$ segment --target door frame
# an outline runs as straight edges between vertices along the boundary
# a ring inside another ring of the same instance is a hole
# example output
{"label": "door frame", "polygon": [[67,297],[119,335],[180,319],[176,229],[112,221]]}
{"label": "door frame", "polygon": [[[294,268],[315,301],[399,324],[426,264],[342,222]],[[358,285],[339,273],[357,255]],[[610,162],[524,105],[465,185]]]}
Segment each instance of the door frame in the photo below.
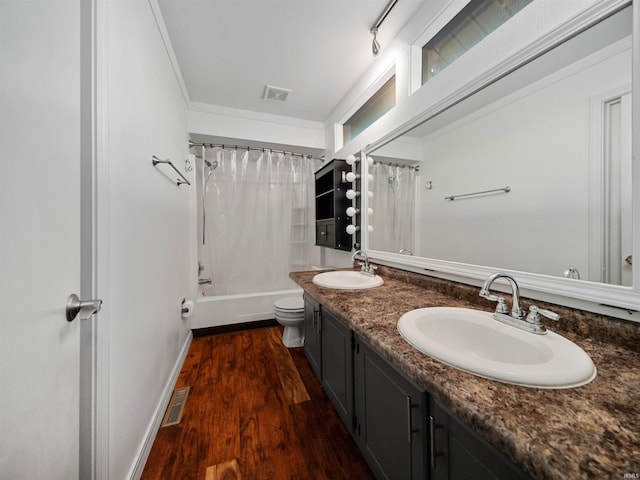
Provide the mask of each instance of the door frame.
{"label": "door frame", "polygon": [[590,111],[590,140],[589,163],[589,178],[588,261],[588,274],[582,279],[597,282],[604,282],[606,275],[605,269],[608,263],[606,256],[607,245],[604,237],[604,233],[608,227],[608,202],[607,197],[608,191],[604,184],[608,181],[608,172],[606,167],[608,160],[608,141],[605,137],[608,126],[607,111],[609,106],[631,92],[631,84],[626,84],[591,98]]}
{"label": "door frame", "polygon": [[80,40],[81,76],[80,83],[81,113],[80,151],[81,207],[80,215],[81,249],[81,284],[80,297],[84,299],[102,298],[105,302],[100,313],[81,323],[80,332],[79,452],[79,478],[92,480],[109,478],[109,408],[108,341],[109,337],[108,272],[108,240],[109,236],[108,205],[108,165],[106,152],[107,124],[106,119],[107,67],[106,63],[107,27],[107,2],[100,0],[80,0]]}

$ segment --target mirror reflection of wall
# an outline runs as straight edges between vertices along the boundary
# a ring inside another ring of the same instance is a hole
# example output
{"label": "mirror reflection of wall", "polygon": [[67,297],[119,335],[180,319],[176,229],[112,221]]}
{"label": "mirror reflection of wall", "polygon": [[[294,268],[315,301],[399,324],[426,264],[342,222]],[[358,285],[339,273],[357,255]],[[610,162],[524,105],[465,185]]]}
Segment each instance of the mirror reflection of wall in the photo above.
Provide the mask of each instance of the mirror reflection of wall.
{"label": "mirror reflection of wall", "polygon": [[[413,232],[399,229],[396,203],[383,199],[384,184],[390,180],[388,169],[374,166],[376,207],[375,232],[370,237],[370,248],[397,253],[402,245],[413,245],[412,252],[422,257],[558,276],[578,272],[582,280],[631,286],[631,266],[624,260],[631,252],[631,6],[523,67],[470,99],[475,106],[472,112],[463,102],[370,154],[375,160],[393,163],[420,161],[420,181],[416,188]],[[502,188],[508,186],[511,191],[445,200],[450,196]],[[381,232],[393,231],[386,238]]]}

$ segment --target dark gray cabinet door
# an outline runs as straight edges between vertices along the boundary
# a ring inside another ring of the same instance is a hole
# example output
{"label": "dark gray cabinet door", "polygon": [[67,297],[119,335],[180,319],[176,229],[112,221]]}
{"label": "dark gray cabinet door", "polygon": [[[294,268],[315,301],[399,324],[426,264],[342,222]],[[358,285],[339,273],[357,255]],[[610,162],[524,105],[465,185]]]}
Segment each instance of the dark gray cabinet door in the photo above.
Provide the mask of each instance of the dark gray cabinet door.
{"label": "dark gray cabinet door", "polygon": [[431,398],[430,405],[430,436],[432,440],[430,446],[430,460],[431,480],[475,480],[479,479],[494,480],[532,480],[529,476],[503,454],[447,412]]}
{"label": "dark gray cabinet door", "polygon": [[321,351],[322,343],[321,338],[322,320],[320,307],[319,303],[305,293],[304,298],[304,312],[305,316],[304,321],[305,340],[304,345],[304,352],[315,374],[322,379],[321,360]]}
{"label": "dark gray cabinet door", "polygon": [[355,371],[356,393],[356,431],[362,451],[377,478],[393,480],[426,479],[426,393],[397,371],[360,339],[356,338],[356,367]]}
{"label": "dark gray cabinet door", "polygon": [[335,220],[325,220],[321,221],[316,221],[316,246],[326,246],[334,249],[336,243],[335,226]]}
{"label": "dark gray cabinet door", "polygon": [[353,400],[354,396],[353,389],[353,332],[329,312],[323,308],[322,313],[322,383],[326,393],[332,402],[336,410],[347,427],[352,430],[353,422]]}

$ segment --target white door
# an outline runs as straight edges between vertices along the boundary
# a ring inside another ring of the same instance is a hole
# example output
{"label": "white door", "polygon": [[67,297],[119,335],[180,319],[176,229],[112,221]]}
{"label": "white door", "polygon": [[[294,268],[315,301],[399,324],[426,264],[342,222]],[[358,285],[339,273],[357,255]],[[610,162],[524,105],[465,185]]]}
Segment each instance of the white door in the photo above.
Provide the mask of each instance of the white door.
{"label": "white door", "polygon": [[79,478],[80,320],[68,322],[65,317],[65,304],[70,293],[81,293],[81,111],[80,0],[52,1],[24,1],[0,0],[0,479],[58,479],[71,480]]}

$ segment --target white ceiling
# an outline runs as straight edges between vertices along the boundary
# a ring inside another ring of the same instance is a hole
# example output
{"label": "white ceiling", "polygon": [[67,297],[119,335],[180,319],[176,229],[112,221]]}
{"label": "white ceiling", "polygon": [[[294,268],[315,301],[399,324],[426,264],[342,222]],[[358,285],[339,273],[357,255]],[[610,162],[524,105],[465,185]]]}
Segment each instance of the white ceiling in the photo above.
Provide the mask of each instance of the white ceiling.
{"label": "white ceiling", "polygon": [[[371,51],[372,36],[369,31],[386,7],[388,0],[158,0],[190,101],[198,102],[321,122],[325,121],[333,109],[375,61]],[[383,48],[400,30],[425,0],[399,0],[380,28],[378,38]],[[266,84],[292,90],[284,104],[262,99]]]}

